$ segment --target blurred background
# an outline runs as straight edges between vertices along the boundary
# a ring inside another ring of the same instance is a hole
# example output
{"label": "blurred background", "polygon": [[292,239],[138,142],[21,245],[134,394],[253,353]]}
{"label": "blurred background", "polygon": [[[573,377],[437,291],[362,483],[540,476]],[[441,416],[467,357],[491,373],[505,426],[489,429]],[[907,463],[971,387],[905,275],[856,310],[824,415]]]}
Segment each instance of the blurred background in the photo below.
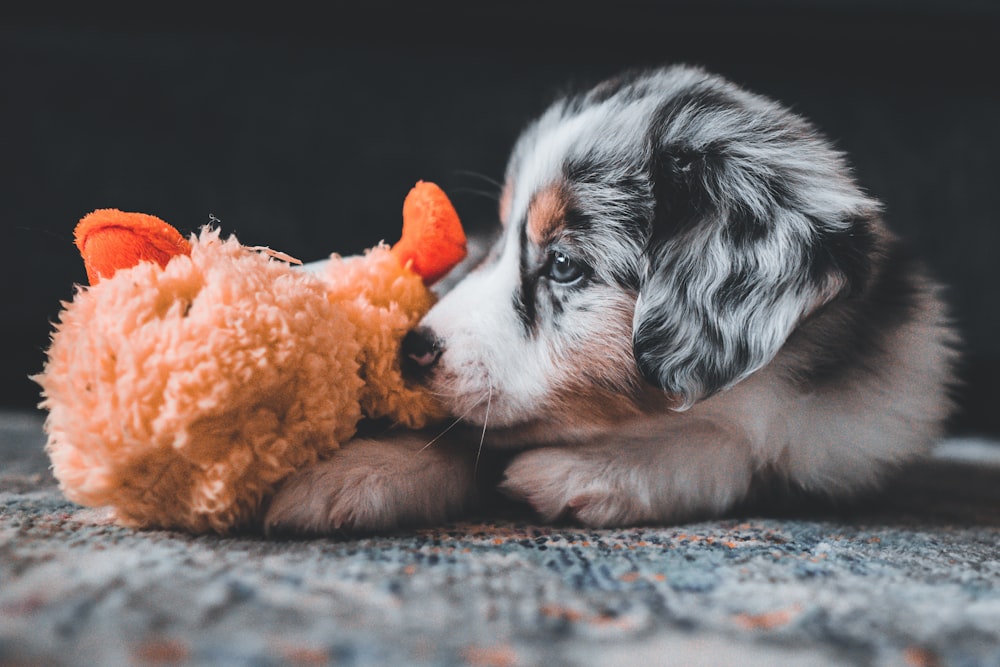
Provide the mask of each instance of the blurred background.
{"label": "blurred background", "polygon": [[320,14],[303,11],[292,2],[232,12],[203,5],[187,13],[177,4],[124,4],[116,11],[83,3],[57,13],[50,7],[0,10],[0,169],[0,223],[7,238],[3,271],[0,408],[34,409],[40,397],[29,375],[41,369],[53,319],[85,275],[71,238],[76,221],[94,208],[113,207],[156,214],[188,234],[214,217],[223,231],[250,245],[266,245],[308,261],[398,239],[402,200],[416,180],[434,180],[446,189],[471,232],[492,225],[507,151],[526,122],[567,86],[592,83],[625,67],[681,62],[700,64],[782,101],[813,120],[849,157],[863,187],[886,203],[888,224],[907,238],[949,288],[948,297],[966,344],[958,411],[950,432],[1000,435],[1000,269],[996,260],[1000,237],[996,208],[1000,167],[1000,4],[986,0],[849,0],[644,2],[624,0],[606,5],[572,2],[452,3],[434,0],[403,5],[373,1],[356,8],[328,3]]}

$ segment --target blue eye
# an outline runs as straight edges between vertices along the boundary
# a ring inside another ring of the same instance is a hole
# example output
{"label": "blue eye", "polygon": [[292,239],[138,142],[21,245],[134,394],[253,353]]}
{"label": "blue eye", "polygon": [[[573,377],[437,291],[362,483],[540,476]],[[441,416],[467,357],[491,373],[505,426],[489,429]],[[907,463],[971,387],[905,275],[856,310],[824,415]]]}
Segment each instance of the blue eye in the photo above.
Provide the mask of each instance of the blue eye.
{"label": "blue eye", "polygon": [[557,283],[567,284],[575,282],[583,276],[586,270],[586,266],[577,260],[560,251],[553,251],[549,257],[547,276]]}

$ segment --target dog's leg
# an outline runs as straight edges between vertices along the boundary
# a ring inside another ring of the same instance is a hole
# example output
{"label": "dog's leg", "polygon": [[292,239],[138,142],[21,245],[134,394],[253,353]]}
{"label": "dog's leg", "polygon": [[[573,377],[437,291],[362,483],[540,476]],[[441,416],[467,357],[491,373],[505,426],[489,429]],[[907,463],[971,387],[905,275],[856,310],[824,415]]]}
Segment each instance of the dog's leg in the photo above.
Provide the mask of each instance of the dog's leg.
{"label": "dog's leg", "polygon": [[633,440],[619,443],[607,442],[561,448],[542,448],[519,454],[508,467],[500,489],[512,497],[529,503],[545,521],[569,519],[594,527],[669,522],[692,517],[718,514],[746,495],[752,478],[751,450],[748,441],[709,424],[676,432],[661,441]]}
{"label": "dog's leg", "polygon": [[428,446],[431,436],[420,433],[400,432],[383,439],[359,439],[351,441],[330,458],[295,473],[281,485],[271,502],[264,519],[264,529],[268,535],[308,535],[327,534],[339,531],[364,532],[391,530],[399,527],[440,523],[458,516],[472,505],[476,495],[474,481],[475,452],[460,448],[443,438]]}

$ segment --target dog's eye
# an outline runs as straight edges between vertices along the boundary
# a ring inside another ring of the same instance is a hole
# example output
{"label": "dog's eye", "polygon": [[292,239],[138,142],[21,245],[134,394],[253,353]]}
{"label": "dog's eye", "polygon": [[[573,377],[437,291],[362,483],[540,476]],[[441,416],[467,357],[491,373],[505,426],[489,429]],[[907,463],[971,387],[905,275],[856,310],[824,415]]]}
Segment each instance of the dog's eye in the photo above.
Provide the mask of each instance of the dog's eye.
{"label": "dog's eye", "polygon": [[585,265],[560,251],[553,251],[549,257],[547,276],[556,282],[566,284],[572,283],[580,279],[584,274],[586,269]]}

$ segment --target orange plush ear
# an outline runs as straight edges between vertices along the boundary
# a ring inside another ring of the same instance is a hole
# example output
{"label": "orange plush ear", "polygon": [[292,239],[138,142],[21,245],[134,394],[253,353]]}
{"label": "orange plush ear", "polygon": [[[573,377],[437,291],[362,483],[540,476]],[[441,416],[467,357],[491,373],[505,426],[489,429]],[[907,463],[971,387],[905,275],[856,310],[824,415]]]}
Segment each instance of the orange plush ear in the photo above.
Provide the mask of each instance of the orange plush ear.
{"label": "orange plush ear", "polygon": [[457,213],[446,194],[434,183],[418,181],[405,198],[403,206],[403,227],[401,239],[390,250],[399,260],[403,266],[408,266],[423,279],[424,283],[429,286],[438,280],[465,258],[467,251],[466,238]]}
{"label": "orange plush ear", "polygon": [[89,282],[93,285],[103,278],[110,278],[118,269],[132,267],[142,261],[155,261],[162,267],[174,256],[180,254],[188,255],[191,251],[190,245],[175,228],[155,216],[139,213],[124,212],[116,209],[98,209],[81,219],[75,230],[75,242],[84,260]]}

